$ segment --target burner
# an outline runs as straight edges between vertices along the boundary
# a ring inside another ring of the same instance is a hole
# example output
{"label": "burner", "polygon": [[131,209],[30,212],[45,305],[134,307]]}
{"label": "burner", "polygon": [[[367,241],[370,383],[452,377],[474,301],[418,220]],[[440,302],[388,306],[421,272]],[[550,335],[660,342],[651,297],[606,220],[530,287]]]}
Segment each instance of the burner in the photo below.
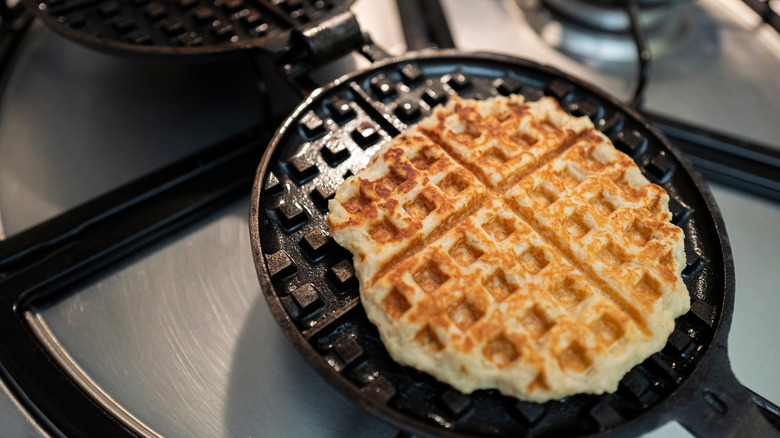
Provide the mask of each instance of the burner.
{"label": "burner", "polygon": [[[546,43],[565,53],[576,56],[614,62],[628,62],[636,59],[636,47],[631,35],[631,29],[626,2],[601,0],[516,0],[523,11],[530,26],[535,29]],[[639,23],[647,39],[654,57],[660,57],[667,53],[684,39],[687,34],[692,2],[688,0],[639,0]]]}

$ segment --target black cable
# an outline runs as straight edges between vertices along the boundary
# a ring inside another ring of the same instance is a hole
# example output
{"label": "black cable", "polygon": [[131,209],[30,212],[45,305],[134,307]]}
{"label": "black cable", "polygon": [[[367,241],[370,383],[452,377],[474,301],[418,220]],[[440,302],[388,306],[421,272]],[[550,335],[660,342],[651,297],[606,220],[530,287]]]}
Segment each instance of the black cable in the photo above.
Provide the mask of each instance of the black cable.
{"label": "black cable", "polygon": [[636,80],[630,104],[634,109],[638,110],[641,108],[644,98],[644,93],[650,73],[650,66],[651,56],[639,19],[640,11],[637,0],[629,0],[627,7],[627,12],[630,22],[630,28],[632,36],[637,48],[638,60],[638,66],[636,74]]}

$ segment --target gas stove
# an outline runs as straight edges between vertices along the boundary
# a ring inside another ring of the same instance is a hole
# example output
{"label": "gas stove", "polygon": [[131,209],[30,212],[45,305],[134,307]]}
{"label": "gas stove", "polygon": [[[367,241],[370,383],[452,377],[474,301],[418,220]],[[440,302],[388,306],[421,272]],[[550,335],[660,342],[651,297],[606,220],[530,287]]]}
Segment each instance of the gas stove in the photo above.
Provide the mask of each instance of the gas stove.
{"label": "gas stove", "polygon": [[[253,264],[247,224],[251,181],[244,190],[233,191],[173,232],[150,237],[144,245],[34,303],[24,315],[37,338],[95,401],[108,409],[135,434],[154,436],[405,436],[396,429],[350,403],[311,369],[282,334],[268,309]],[[275,130],[260,99],[254,61],[238,57],[218,62],[181,64],[105,54],[72,42],[35,21],[23,39],[5,83],[0,118],[0,237],[10,237],[167,166],[175,166],[193,154],[215,155],[230,148],[224,139],[252,129]],[[775,121],[780,111],[780,85],[775,76],[780,66],[780,35],[746,4],[735,0],[703,0],[687,4],[684,19],[653,60],[642,108],[648,112],[779,148],[780,128]],[[774,291],[780,244],[780,206],[776,201],[712,181],[711,188],[726,222],[736,266],[736,306],[728,347],[733,370],[740,382],[774,403],[780,403],[780,383],[773,375],[780,353],[773,347],[780,328],[775,320],[780,298]],[[627,52],[616,58],[600,56],[619,39],[615,34],[588,39],[590,50],[579,51],[566,39],[583,27],[539,2],[486,0],[470,2],[442,1],[455,45],[461,50],[505,53],[537,61],[593,83],[621,99],[631,100],[637,62]],[[363,1],[351,7],[364,32],[392,55],[407,51],[401,21],[394,0]],[[57,427],[30,408],[13,383],[3,379],[0,397],[0,431],[9,436],[57,436]],[[370,64],[362,57],[348,56],[317,71],[313,80],[322,84]],[[691,436],[681,426],[670,422],[647,436]]]}

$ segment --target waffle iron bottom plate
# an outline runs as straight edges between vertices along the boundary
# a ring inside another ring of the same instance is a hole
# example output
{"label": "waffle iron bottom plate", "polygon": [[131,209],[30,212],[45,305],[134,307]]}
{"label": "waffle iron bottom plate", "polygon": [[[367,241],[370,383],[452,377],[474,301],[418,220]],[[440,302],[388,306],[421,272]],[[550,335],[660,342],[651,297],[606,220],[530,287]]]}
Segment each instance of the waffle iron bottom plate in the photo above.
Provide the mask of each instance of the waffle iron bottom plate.
{"label": "waffle iron bottom plate", "polygon": [[[259,279],[271,311],[287,337],[322,376],[355,403],[401,428],[417,433],[458,436],[573,436],[603,433],[632,434],[655,427],[672,417],[669,400],[680,396],[679,391],[712,347],[714,338],[725,339],[734,292],[733,267],[722,221],[706,186],[684,158],[631,110],[602,91],[551,68],[506,56],[442,51],[413,54],[375,64],[370,70],[357,72],[314,92],[283,124],[269,146],[258,169],[252,200],[250,229]],[[467,99],[521,93],[530,101],[548,95],[555,97],[567,113],[590,116],[596,127],[610,137],[617,148],[631,156],[648,179],[668,190],[673,221],[684,230],[688,267],[682,272],[692,300],[692,310],[677,320],[676,328],[665,348],[630,371],[614,394],[580,395],[541,404],[522,402],[487,389],[465,395],[423,373],[395,363],[386,352],[374,326],[367,319],[359,301],[358,285],[349,253],[330,239],[326,222],[327,202],[343,179],[359,171],[382,144],[430,113],[433,106],[444,102],[455,93]]]}

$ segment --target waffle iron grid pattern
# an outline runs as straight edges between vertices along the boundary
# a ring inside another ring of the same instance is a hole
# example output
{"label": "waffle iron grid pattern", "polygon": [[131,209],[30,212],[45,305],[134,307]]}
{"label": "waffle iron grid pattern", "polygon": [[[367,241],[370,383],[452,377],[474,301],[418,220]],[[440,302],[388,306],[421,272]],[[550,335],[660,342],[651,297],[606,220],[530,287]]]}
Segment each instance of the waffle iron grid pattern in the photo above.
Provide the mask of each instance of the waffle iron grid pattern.
{"label": "waffle iron grid pattern", "polygon": [[[494,436],[541,435],[580,435],[612,429],[639,415],[671,393],[696,365],[712,337],[722,301],[722,269],[703,255],[721,253],[718,239],[707,235],[708,214],[691,206],[706,205],[691,178],[655,135],[604,97],[568,80],[532,66],[480,59],[470,61],[426,58],[392,63],[361,74],[316,96],[298,112],[274,150],[265,174],[259,204],[260,243],[273,289],[265,291],[269,300],[278,300],[285,312],[274,316],[300,339],[308,360],[326,373],[339,389],[365,398],[392,420],[407,418],[418,424],[442,427],[453,432]],[[622,379],[618,392],[600,396],[580,395],[542,404],[521,402],[488,390],[464,395],[423,373],[394,363],[386,352],[373,325],[369,323],[359,303],[358,285],[349,253],[329,238],[326,224],[327,202],[343,179],[363,168],[380,145],[431,112],[431,108],[456,92],[464,98],[483,98],[498,94],[522,93],[529,101],[548,95],[557,98],[563,109],[576,116],[586,115],[624,152],[632,157],[649,180],[662,186],[669,192],[672,222],[684,229],[688,265],[682,275],[691,295],[692,311],[680,318],[665,348],[632,370]]]}
{"label": "waffle iron grid pattern", "polygon": [[249,39],[256,39],[277,34],[300,24],[319,21],[342,3],[337,0],[112,0],[36,0],[38,8],[57,21],[58,25],[85,35],[132,46],[181,47],[195,48],[203,46],[240,45]]}

